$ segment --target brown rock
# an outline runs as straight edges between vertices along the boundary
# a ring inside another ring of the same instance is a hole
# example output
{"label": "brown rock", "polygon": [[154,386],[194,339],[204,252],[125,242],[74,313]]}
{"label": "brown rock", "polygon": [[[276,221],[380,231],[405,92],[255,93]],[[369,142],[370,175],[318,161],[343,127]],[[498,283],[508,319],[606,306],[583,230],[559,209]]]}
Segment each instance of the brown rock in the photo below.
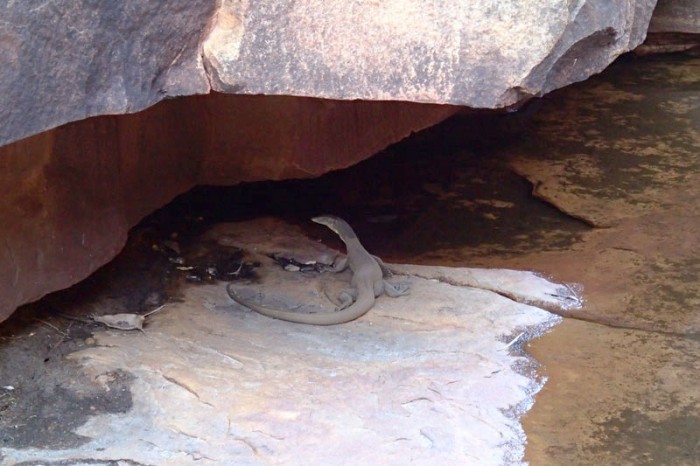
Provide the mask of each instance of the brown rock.
{"label": "brown rock", "polygon": [[638,47],[634,52],[640,55],[655,53],[666,53],[686,51],[700,48],[700,4],[695,0],[659,0],[651,20],[647,38],[642,46]]}
{"label": "brown rock", "polygon": [[164,102],[146,111],[131,115],[97,117],[66,125],[0,148],[0,320],[6,318],[17,306],[78,282],[115,256],[123,246],[128,229],[146,215],[196,184],[231,184],[250,180],[310,177],[355,163],[415,131],[433,125],[455,112],[455,107],[383,102],[335,102],[289,97],[237,96],[214,94]]}
{"label": "brown rock", "polygon": [[649,33],[685,33],[696,34],[700,33],[700,4],[695,0],[659,0],[650,23],[649,28]]}

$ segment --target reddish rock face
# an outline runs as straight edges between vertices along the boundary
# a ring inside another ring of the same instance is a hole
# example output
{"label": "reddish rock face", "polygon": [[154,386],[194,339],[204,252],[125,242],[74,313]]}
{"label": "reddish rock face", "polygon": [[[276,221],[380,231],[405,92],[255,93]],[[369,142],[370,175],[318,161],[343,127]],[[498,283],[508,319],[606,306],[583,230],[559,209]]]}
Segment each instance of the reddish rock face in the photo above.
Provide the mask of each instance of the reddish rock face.
{"label": "reddish rock face", "polygon": [[243,181],[311,177],[356,163],[417,130],[433,125],[454,113],[457,107],[385,102],[340,102],[288,97],[213,95],[166,101],[138,114],[97,117],[69,124],[0,148],[0,321],[10,315],[16,307],[78,282],[115,256],[124,244],[128,230],[146,215],[196,184],[233,184]]}
{"label": "reddish rock face", "polygon": [[211,137],[202,158],[202,166],[197,178],[197,184],[220,184],[227,185],[243,181],[272,180],[315,177],[336,169],[345,168],[365,159],[389,145],[404,138],[414,131],[431,126],[457,112],[459,107],[440,105],[426,105],[403,102],[340,101],[276,96],[236,96],[224,94],[215,94],[210,97],[198,98],[210,122]]}

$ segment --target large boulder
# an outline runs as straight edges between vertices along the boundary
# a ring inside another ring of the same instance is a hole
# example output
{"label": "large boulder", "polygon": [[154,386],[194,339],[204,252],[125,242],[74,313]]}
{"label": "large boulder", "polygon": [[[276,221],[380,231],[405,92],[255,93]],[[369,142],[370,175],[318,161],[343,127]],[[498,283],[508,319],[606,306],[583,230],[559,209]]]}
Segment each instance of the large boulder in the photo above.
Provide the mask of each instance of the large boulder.
{"label": "large boulder", "polygon": [[[77,0],[70,2],[3,2],[0,7],[0,176],[0,321],[18,306],[79,281],[114,256],[123,245],[127,230],[146,214],[197,183],[231,184],[243,181],[313,176],[358,162],[412,132],[446,119],[460,108],[446,104],[483,108],[504,108],[599,72],[620,54],[632,49],[643,40],[655,0],[590,0],[575,4],[562,0],[422,1],[346,2],[342,0],[282,0],[240,1],[194,0],[107,2]],[[212,95],[172,100],[143,111],[164,99],[197,94]],[[211,91],[233,94],[267,94],[281,97],[228,96]],[[286,96],[321,97],[334,100],[321,100]]]}
{"label": "large boulder", "polygon": [[232,0],[193,0],[109,2],[80,0],[64,3],[45,3],[30,9],[35,2],[2,2],[0,15],[0,146],[65,123],[95,115],[133,113],[168,97],[208,93],[211,89],[230,93],[294,95],[336,99],[397,100],[493,108],[504,107],[585,78],[604,69],[614,58],[642,43],[656,0],[590,0],[573,3],[563,0],[525,2],[518,0],[443,0],[359,2],[340,0],[262,0],[253,2]]}
{"label": "large boulder", "polygon": [[215,89],[225,92],[306,95],[339,99],[401,100],[494,108],[510,106],[522,100],[583,79],[605,68],[614,58],[638,45],[644,38],[655,0],[621,1],[595,0],[574,3],[560,0],[529,2],[514,0],[445,0],[362,2],[339,0],[276,1],[244,2],[225,0],[214,23],[214,29],[204,43],[204,57]]}

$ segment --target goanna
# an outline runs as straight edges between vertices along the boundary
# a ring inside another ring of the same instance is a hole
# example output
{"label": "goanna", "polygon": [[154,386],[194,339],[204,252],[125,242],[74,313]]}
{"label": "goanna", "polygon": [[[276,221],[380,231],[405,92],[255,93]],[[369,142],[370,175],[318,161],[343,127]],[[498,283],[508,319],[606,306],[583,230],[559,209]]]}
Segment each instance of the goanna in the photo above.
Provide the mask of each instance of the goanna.
{"label": "goanna", "polygon": [[335,312],[301,313],[272,309],[244,300],[237,295],[231,284],[227,285],[227,292],[234,301],[259,313],[266,316],[291,322],[315,325],[332,325],[344,323],[357,319],[367,313],[373,306],[377,297],[383,294],[393,297],[402,296],[408,294],[408,286],[404,284],[394,285],[383,279],[387,271],[380,259],[372,255],[363,247],[355,233],[348,223],[338,217],[327,215],[312,218],[313,221],[326,226],[336,233],[345,244],[347,249],[347,255],[333,264],[332,271],[339,272],[349,267],[353,273],[351,281],[352,288],[343,292],[339,297],[339,304]]}

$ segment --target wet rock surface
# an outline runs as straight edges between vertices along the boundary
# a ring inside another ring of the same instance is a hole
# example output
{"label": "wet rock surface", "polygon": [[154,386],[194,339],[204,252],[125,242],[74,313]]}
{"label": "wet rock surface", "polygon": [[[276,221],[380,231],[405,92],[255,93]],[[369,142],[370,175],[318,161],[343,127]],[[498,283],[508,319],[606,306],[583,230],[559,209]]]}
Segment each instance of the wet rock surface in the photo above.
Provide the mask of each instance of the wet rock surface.
{"label": "wet rock surface", "polygon": [[646,39],[643,45],[636,49],[635,53],[643,54],[648,53],[667,53],[687,51],[693,51],[696,55],[700,49],[700,4],[692,0],[659,0],[653,14]]}
{"label": "wet rock surface", "polygon": [[[568,252],[549,254],[532,253],[527,260],[539,270],[557,271],[557,277],[577,276],[585,287],[587,303],[582,312],[602,325],[566,322],[552,338],[544,338],[531,347],[536,354],[548,353],[550,382],[524,423],[531,442],[526,458],[536,464],[595,463],[696,465],[700,456],[697,433],[700,416],[700,397],[697,390],[700,361],[700,315],[698,311],[698,204],[700,173],[697,154],[700,143],[698,112],[700,108],[700,64],[699,59],[679,56],[634,63],[621,63],[587,85],[561,94],[568,103],[558,109],[545,105],[538,121],[540,139],[529,146],[531,165],[523,161],[521,150],[514,154],[518,169],[536,183],[535,195],[543,195],[560,209],[598,225]],[[533,174],[543,159],[558,180]],[[502,265],[513,267],[518,261],[504,261]],[[644,66],[643,77],[637,73],[639,65]],[[569,123],[557,122],[557,114]]]}
{"label": "wet rock surface", "polygon": [[[700,335],[700,322],[695,311],[699,302],[696,290],[688,286],[699,279],[696,225],[700,212],[700,162],[697,156],[700,140],[697,116],[700,98],[696,91],[700,79],[698,59],[667,58],[650,62],[643,80],[634,75],[634,66],[619,66],[612,69],[601,79],[595,79],[578,93],[571,92],[560,110],[542,112],[538,123],[542,129],[539,139],[532,141],[529,149],[539,154],[537,159],[516,149],[511,155],[512,165],[534,184],[533,194],[594,227],[579,247],[598,252],[591,266],[577,269],[581,277],[590,274],[587,289],[594,292],[587,307],[601,317],[610,315],[612,307],[622,307],[630,325],[643,325],[644,329]],[[664,82],[662,88],[651,90],[649,82]]]}
{"label": "wet rock surface", "polygon": [[649,27],[649,32],[654,33],[661,33],[665,32],[678,33],[689,33],[696,34],[700,33],[700,6],[694,0],[659,0],[654,11]]}
{"label": "wet rock surface", "polygon": [[528,438],[526,459],[532,464],[557,465],[568,462],[572,464],[660,464],[697,465],[700,453],[697,434],[700,424],[700,397],[697,388],[700,365],[700,345],[697,338],[651,332],[619,329],[578,321],[570,320],[557,327],[557,331],[529,346],[536,358],[545,361],[549,381],[538,395],[535,406],[524,418],[525,431]]}

